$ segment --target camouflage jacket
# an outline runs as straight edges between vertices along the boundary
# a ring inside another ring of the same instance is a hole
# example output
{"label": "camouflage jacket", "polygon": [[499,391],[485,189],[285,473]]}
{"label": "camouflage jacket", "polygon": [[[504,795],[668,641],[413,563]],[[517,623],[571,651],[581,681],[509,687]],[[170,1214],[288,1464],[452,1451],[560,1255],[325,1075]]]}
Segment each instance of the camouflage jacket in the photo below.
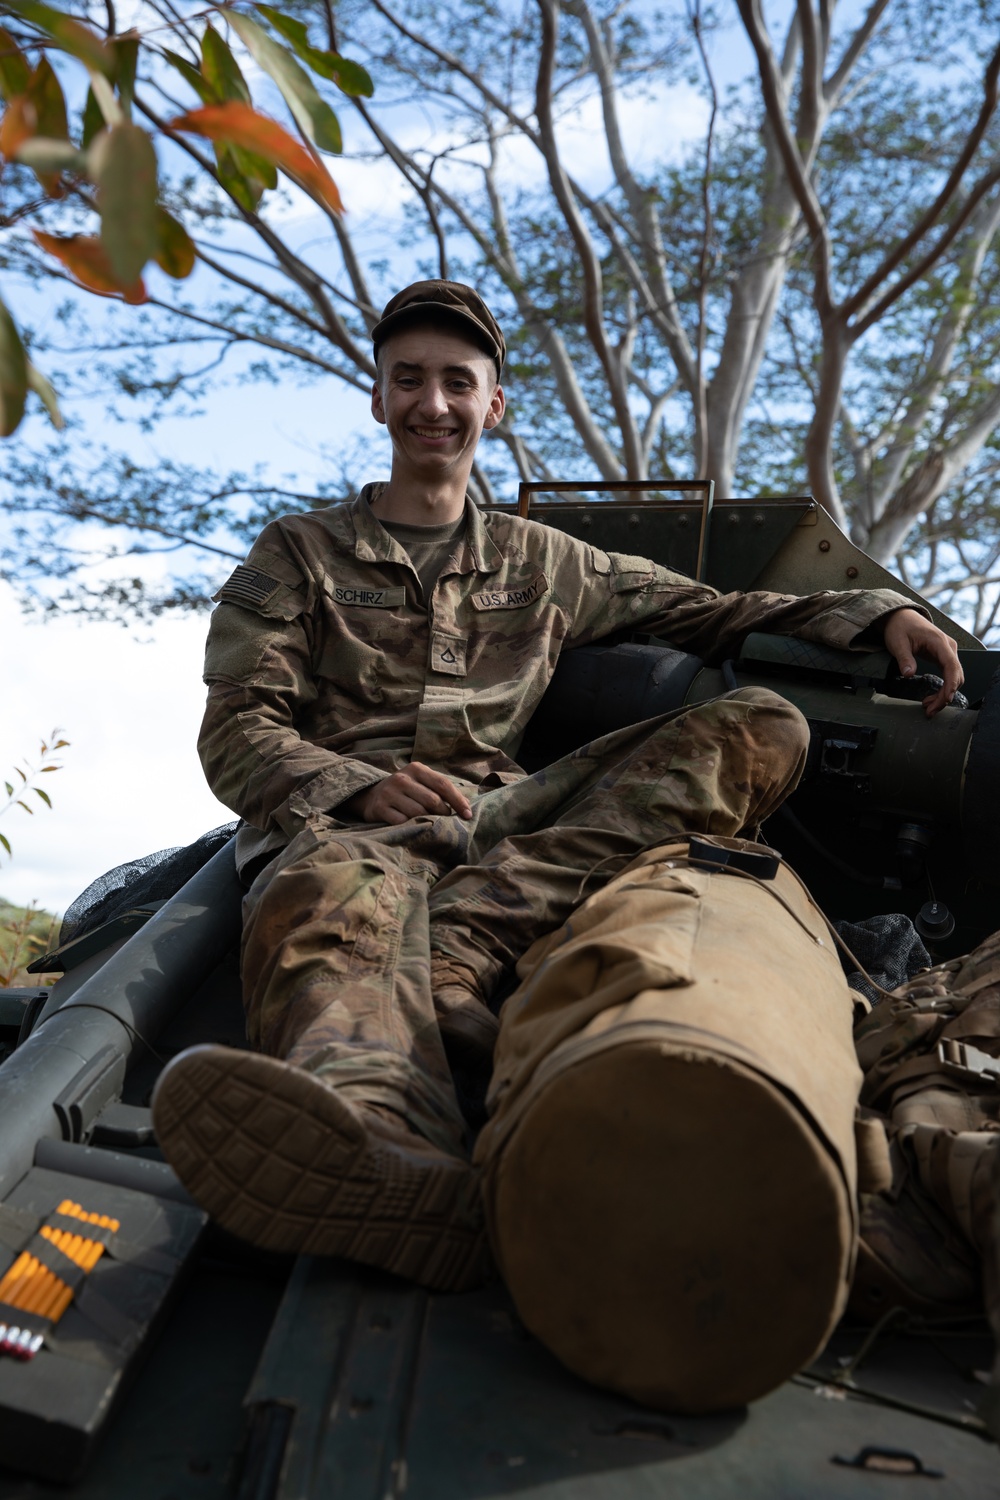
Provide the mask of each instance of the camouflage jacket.
{"label": "camouflage jacket", "polygon": [[218,594],[207,646],[205,673],[210,692],[198,749],[215,794],[252,826],[240,834],[240,865],[296,835],[312,812],[335,810],[341,803],[414,759],[441,770],[467,788],[496,786],[524,775],[515,758],[525,726],[549,682],[560,652],[634,625],[712,661],[734,654],[747,632],[763,628],[845,648],[876,619],[912,601],[889,590],[826,592],[800,597],[760,592],[724,594],[641,557],[604,552],[553,528],[506,513],[483,513],[467,501],[467,525],[427,602],[406,553],[379,523],[367,504],[382,488],[370,485],[355,502],[271,522]]}

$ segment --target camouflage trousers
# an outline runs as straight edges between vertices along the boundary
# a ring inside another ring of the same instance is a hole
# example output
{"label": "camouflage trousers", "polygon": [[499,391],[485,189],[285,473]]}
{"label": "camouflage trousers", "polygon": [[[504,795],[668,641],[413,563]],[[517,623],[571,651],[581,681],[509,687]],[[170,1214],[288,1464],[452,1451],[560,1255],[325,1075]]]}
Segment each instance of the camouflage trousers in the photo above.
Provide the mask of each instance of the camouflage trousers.
{"label": "camouflage trousers", "polygon": [[798,709],[765,688],[749,688],[606,735],[516,783],[470,789],[472,817],[422,815],[401,825],[347,824],[330,815],[318,815],[257,877],[246,897],[242,969],[250,1043],[322,1076],[352,1099],[393,1109],[428,1139],[450,1151],[461,1147],[466,1129],[454,1088],[452,1067],[468,1050],[490,1056],[499,1024],[491,1009],[518,960],[537,938],[562,925],[576,906],[643,850],[684,831],[730,836],[761,823],[796,785],[805,763],[809,729]]}

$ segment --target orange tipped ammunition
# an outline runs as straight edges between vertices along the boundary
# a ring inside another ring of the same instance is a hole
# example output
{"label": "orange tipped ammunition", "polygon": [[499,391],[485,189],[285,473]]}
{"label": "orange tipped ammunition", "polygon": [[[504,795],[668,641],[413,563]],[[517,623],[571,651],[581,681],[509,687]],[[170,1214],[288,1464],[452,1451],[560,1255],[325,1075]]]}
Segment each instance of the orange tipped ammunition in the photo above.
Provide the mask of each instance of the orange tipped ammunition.
{"label": "orange tipped ammunition", "polygon": [[0,1283],[0,1301],[9,1301],[9,1293],[19,1279],[31,1258],[25,1250],[20,1255],[14,1263],[8,1270]]}
{"label": "orange tipped ammunition", "polygon": [[20,1273],[12,1282],[4,1295],[3,1299],[13,1306],[20,1308],[22,1295],[30,1279],[32,1272],[32,1268],[38,1264],[28,1252],[24,1252],[20,1261]]}
{"label": "orange tipped ammunition", "polygon": [[39,1306],[37,1310],[41,1316],[47,1316],[47,1310],[64,1284],[62,1280],[55,1272],[48,1270],[42,1290]]}
{"label": "orange tipped ammunition", "polygon": [[68,1286],[64,1286],[63,1290],[54,1303],[51,1310],[48,1315],[52,1322],[57,1322],[62,1316],[71,1301],[73,1294],[73,1289]]}
{"label": "orange tipped ammunition", "polygon": [[23,1285],[18,1293],[18,1307],[25,1312],[30,1311],[34,1303],[45,1267],[33,1256]]}
{"label": "orange tipped ammunition", "polygon": [[27,1281],[19,1300],[19,1305],[22,1311],[28,1313],[34,1312],[43,1292],[46,1274],[46,1268],[36,1260]]}
{"label": "orange tipped ammunition", "polygon": [[73,1235],[68,1232],[64,1232],[62,1242],[59,1247],[67,1257],[77,1264],[79,1263],[79,1250],[82,1243],[82,1237],[78,1235]]}
{"label": "orange tipped ammunition", "polygon": [[49,1272],[44,1265],[39,1264],[38,1270],[33,1277],[27,1293],[22,1302],[22,1310],[27,1313],[37,1313],[46,1298]]}
{"label": "orange tipped ammunition", "polygon": [[52,1310],[66,1289],[66,1283],[55,1274],[51,1274],[51,1279],[46,1288],[46,1297],[39,1311],[40,1315],[47,1318],[52,1318]]}

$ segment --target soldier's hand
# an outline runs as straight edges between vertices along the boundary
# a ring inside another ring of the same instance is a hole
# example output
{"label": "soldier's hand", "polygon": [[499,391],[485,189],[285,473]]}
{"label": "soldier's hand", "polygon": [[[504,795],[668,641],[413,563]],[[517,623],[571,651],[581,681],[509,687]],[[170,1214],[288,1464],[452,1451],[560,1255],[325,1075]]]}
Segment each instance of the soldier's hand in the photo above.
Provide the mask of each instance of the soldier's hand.
{"label": "soldier's hand", "polygon": [[463,818],[471,817],[471,804],[465,796],[447,777],[419,762],[413,762],[352,798],[341,807],[347,817],[378,824],[401,824],[414,817],[429,813],[437,815],[456,813]]}
{"label": "soldier's hand", "polygon": [[884,645],[895,658],[902,677],[911,677],[917,673],[916,653],[930,658],[938,664],[944,685],[938,691],[924,698],[923,702],[926,715],[930,718],[952,701],[955,692],[964,681],[964,673],[959,661],[957,646],[952,639],[915,610],[904,608],[896,611],[887,618],[884,629]]}

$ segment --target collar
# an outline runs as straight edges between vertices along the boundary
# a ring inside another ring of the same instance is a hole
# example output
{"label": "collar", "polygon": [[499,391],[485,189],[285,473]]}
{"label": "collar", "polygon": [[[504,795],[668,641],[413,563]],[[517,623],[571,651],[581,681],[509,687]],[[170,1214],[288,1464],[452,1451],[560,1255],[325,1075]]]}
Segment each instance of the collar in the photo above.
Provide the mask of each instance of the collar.
{"label": "collar", "polygon": [[[359,560],[369,562],[397,562],[408,566],[409,558],[404,549],[380,523],[371,509],[371,505],[386,488],[384,481],[365,485],[349,507],[355,535],[354,553]],[[483,514],[467,493],[465,504],[466,528],[455,554],[454,565],[448,568],[448,572],[467,573],[475,572],[492,573],[501,567],[504,557],[488,533]]]}

